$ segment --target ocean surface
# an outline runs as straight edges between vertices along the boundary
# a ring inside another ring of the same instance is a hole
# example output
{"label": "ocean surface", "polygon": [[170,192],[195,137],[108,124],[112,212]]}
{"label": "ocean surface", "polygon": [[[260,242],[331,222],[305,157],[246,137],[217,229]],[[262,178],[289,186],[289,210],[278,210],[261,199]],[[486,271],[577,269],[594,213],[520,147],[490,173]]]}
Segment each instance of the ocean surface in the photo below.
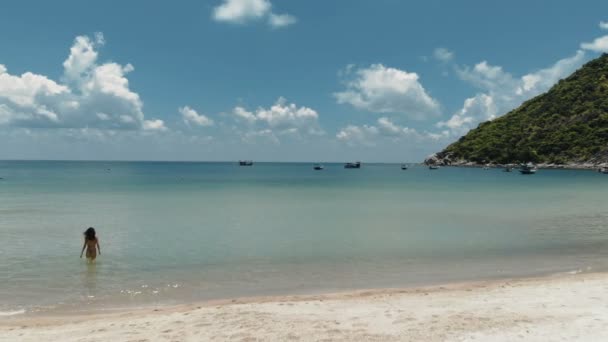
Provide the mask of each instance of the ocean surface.
{"label": "ocean surface", "polygon": [[[88,311],[260,295],[302,294],[366,288],[417,286],[459,281],[542,275],[563,272],[608,270],[608,176],[592,171],[546,170],[527,176],[495,169],[447,168],[432,170],[416,165],[403,172],[396,164],[364,164],[361,169],[344,169],[342,164],[325,164],[324,171],[313,171],[311,163],[259,163],[243,168],[234,163],[0,161],[0,316],[23,312]],[[97,229],[102,251],[96,265],[91,266],[78,256],[83,242],[82,232],[91,225]]]}

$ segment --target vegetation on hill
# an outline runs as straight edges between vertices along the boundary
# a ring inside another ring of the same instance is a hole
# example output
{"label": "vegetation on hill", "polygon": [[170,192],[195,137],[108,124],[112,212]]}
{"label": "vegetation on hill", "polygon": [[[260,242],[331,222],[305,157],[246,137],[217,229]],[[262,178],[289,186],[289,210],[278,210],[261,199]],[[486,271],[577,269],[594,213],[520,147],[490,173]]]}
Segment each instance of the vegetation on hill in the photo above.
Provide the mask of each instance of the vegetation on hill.
{"label": "vegetation on hill", "polygon": [[561,80],[547,92],[523,103],[520,107],[499,118],[482,123],[443,151],[437,154],[438,159],[448,162],[453,161],[481,163],[514,163],[527,162],[560,164],[575,163],[598,163],[608,161],[608,54],[604,54],[600,57],[589,62],[566,79]]}

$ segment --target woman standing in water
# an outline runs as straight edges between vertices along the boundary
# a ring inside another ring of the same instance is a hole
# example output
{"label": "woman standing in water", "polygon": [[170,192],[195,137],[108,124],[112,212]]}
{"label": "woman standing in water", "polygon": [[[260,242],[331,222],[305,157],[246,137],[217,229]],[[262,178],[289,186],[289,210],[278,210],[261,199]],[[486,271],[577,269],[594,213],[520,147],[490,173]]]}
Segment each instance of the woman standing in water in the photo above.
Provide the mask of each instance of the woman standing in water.
{"label": "woman standing in water", "polygon": [[81,259],[86,247],[86,257],[88,262],[93,263],[95,260],[97,255],[97,251],[99,251],[99,255],[101,255],[101,251],[98,239],[96,235],[95,229],[93,227],[89,227],[84,233],[84,242],[80,256]]}

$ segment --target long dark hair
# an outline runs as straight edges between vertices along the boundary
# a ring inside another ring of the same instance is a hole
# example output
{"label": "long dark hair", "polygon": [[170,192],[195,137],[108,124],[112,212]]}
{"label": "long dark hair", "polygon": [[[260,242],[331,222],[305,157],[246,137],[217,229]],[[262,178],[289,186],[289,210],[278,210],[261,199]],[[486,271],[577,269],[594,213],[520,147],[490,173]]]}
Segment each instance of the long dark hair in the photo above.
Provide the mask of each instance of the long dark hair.
{"label": "long dark hair", "polygon": [[93,227],[89,227],[84,233],[85,237],[86,240],[90,240],[91,241],[96,239],[96,233],[94,228]]}

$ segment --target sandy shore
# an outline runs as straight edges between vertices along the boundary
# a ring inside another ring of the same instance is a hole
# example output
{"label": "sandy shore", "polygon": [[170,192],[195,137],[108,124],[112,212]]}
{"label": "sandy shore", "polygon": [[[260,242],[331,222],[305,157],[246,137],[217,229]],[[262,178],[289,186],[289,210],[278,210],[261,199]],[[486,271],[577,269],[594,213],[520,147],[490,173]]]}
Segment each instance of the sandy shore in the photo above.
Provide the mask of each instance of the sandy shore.
{"label": "sandy shore", "polygon": [[485,282],[403,290],[392,289],[312,296],[257,298],[172,307],[164,307],[101,315],[0,318],[0,341],[212,341],[518,341],[608,341],[608,274],[578,274],[525,280]]}

